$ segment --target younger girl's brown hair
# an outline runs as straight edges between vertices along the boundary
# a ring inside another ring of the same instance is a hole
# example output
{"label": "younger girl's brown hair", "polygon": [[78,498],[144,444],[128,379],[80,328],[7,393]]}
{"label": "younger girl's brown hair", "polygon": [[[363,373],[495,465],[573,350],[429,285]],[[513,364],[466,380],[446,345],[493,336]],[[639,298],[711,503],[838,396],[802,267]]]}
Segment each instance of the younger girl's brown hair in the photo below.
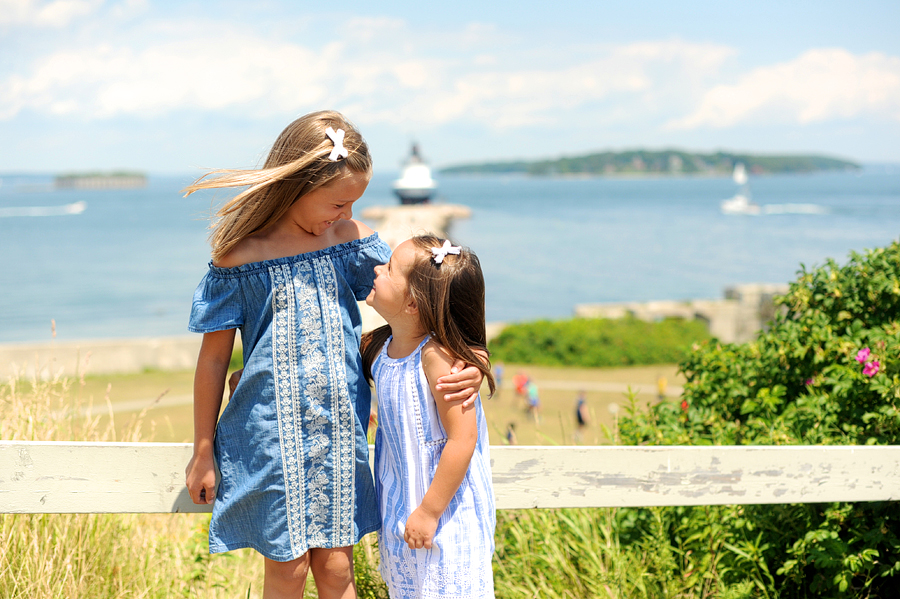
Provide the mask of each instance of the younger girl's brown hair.
{"label": "younger girl's brown hair", "polygon": [[[356,127],[337,111],[319,111],[300,117],[286,127],[275,141],[262,168],[254,170],[216,170],[206,174],[184,190],[186,195],[202,189],[233,187],[248,187],[223,206],[217,213],[210,238],[213,261],[221,259],[240,241],[271,226],[302,196],[352,173],[371,176],[372,162],[367,144]],[[325,132],[330,126],[333,130],[343,129],[345,133],[343,144],[350,154],[345,158],[333,162],[329,157],[335,145]]]}
{"label": "younger girl's brown hair", "polygon": [[[483,274],[477,257],[470,249],[462,247],[459,254],[447,254],[439,264],[433,260],[432,248],[440,248],[445,240],[432,235],[420,235],[410,239],[417,251],[407,276],[409,293],[416,304],[422,329],[426,331],[454,357],[478,368],[488,383],[491,396],[495,390],[495,383],[488,361],[472,350],[479,350],[488,356],[485,322],[485,287]],[[372,382],[371,366],[391,333],[389,325],[385,325],[363,335],[361,347],[365,377]]]}

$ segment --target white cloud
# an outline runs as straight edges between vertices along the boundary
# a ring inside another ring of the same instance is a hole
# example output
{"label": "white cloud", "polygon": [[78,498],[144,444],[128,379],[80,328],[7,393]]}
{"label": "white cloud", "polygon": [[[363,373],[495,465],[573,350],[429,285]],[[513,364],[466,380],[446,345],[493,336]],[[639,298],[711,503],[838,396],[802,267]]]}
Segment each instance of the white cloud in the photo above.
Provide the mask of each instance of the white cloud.
{"label": "white cloud", "polygon": [[263,112],[293,111],[299,106],[320,101],[323,96],[321,58],[310,51],[294,45],[275,43],[230,32],[210,38],[203,37],[165,43],[141,51],[103,44],[74,51],[58,52],[40,61],[28,76],[14,76],[0,83],[0,118],[10,118],[25,108],[58,115],[75,114],[83,118],[105,118],[122,114],[144,116],[185,108],[196,108],[213,111],[256,104]]}
{"label": "white cloud", "polygon": [[[491,53],[478,46],[470,52],[445,50],[440,59],[429,57],[430,46],[420,41],[416,51],[382,46],[376,53],[363,48],[355,55],[353,73],[362,77],[356,108],[366,113],[371,120],[432,126],[457,121],[477,122],[491,128],[505,129],[537,124],[570,126],[573,112],[596,103],[618,98],[629,98],[642,104],[670,93],[684,95],[688,72],[696,78],[706,77],[734,52],[730,48],[708,44],[693,44],[676,40],[602,47],[554,48],[549,58],[547,48],[528,48],[494,49]],[[493,38],[489,31],[469,27],[469,33],[480,31]]]}
{"label": "white cloud", "polygon": [[[666,127],[670,130],[730,127],[739,123],[773,118],[806,124],[870,114],[900,120],[900,58],[877,53],[856,56],[842,49],[810,50],[791,62],[757,68],[736,79],[737,83],[715,85],[736,52],[728,46],[671,39],[615,45],[558,44],[549,47],[514,38],[490,25],[474,24],[452,31],[421,31],[398,19],[376,18],[344,22],[333,38],[315,22],[324,42],[317,47],[290,39],[291,26],[276,34],[209,21],[135,21],[122,30],[95,23],[94,31],[114,31],[103,41],[84,46],[87,35],[77,35],[44,56],[18,62],[15,72],[0,73],[0,120],[10,120],[23,111],[98,120],[119,116],[154,117],[181,110],[226,111],[252,118],[293,115],[327,106],[344,110],[360,123],[382,123],[420,129],[462,123],[503,131],[528,127],[617,126]],[[60,18],[98,7],[100,0],[62,0],[41,4],[20,0],[0,0],[17,19]],[[126,0],[111,7],[114,20],[119,9],[133,14],[146,8],[143,0]]]}
{"label": "white cloud", "polygon": [[0,0],[0,25],[8,24],[13,25],[27,25],[41,27],[61,28],[70,24],[74,19],[92,14],[98,10],[103,4],[103,0],[55,0],[48,2],[39,2],[35,0]]}
{"label": "white cloud", "polygon": [[812,49],[790,62],[755,69],[731,85],[717,85],[706,93],[697,109],[686,117],[670,121],[667,126],[672,129],[693,129],[703,127],[724,128],[747,122],[776,121],[805,124],[870,115],[895,121],[900,120],[900,58],[875,52],[857,56],[843,49]]}
{"label": "white cloud", "polygon": [[[547,48],[523,48],[488,26],[470,25],[460,32],[418,33],[397,19],[356,20],[345,27],[345,36],[316,49],[281,39],[251,34],[213,22],[192,24],[192,35],[185,35],[186,25],[168,23],[121,41],[57,51],[34,62],[27,71],[0,77],[0,119],[10,119],[23,110],[93,119],[122,115],[148,116],[183,109],[240,110],[251,116],[294,114],[326,105],[346,109],[352,106],[358,121],[437,126],[458,120],[501,129],[537,124],[572,123],[566,112],[612,98],[639,98],[633,102],[679,93],[687,74],[712,73],[734,52],[727,47],[678,41],[648,42],[618,46],[555,48],[549,58]],[[150,40],[144,48],[131,47],[136,39]]]}

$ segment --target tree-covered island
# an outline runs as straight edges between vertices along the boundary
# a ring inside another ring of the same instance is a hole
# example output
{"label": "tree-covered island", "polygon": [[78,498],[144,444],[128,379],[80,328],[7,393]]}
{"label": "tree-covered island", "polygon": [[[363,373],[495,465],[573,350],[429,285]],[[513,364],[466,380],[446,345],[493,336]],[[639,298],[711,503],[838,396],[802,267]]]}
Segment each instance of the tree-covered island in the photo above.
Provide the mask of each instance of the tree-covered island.
{"label": "tree-covered island", "polygon": [[635,150],[618,152],[611,151],[572,157],[532,161],[515,161],[458,165],[440,169],[442,175],[481,175],[514,174],[537,176],[546,176],[661,175],[730,175],[736,163],[743,163],[750,174],[799,173],[832,170],[855,170],[861,168],[861,164],[841,159],[818,155],[759,155],[724,152],[720,151],[706,154],[688,152],[679,150]]}

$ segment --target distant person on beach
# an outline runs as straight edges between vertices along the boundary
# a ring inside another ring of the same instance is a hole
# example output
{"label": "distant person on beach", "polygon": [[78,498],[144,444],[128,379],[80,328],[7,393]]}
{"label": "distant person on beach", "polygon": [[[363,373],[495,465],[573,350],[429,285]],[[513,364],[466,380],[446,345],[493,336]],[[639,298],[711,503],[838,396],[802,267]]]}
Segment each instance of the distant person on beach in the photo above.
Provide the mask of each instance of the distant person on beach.
{"label": "distant person on beach", "polygon": [[589,418],[585,393],[584,391],[579,391],[576,401],[576,420],[579,430],[581,430],[588,426]]}
{"label": "distant person on beach", "polygon": [[383,524],[379,537],[381,572],[392,599],[447,597],[458,599],[494,598],[491,558],[494,550],[495,515],[487,427],[480,399],[466,409],[462,401],[448,402],[436,381],[450,372],[455,360],[479,365],[492,393],[497,388],[488,362],[482,363],[473,350],[487,352],[484,303],[484,278],[475,253],[429,234],[412,238],[398,245],[387,265],[376,267],[377,276],[367,301],[388,323],[363,336],[362,351],[366,377],[373,381],[378,395],[379,424],[375,441],[376,488]]}
{"label": "distant person on beach", "polygon": [[535,382],[529,379],[525,386],[525,393],[528,406],[528,411],[536,423],[539,421],[540,402],[538,388]]}
{"label": "distant person on beach", "polygon": [[[364,193],[373,172],[369,149],[357,129],[338,112],[324,111],[303,116],[289,125],[277,138],[261,170],[215,170],[185,189],[188,195],[200,189],[244,188],[218,211],[211,238],[212,260],[194,295],[189,330],[203,334],[194,383],[194,450],[185,475],[191,499],[198,504],[214,503],[208,538],[211,554],[250,546],[265,557],[263,598],[302,597],[308,572],[312,571],[320,598],[356,598],[351,547],[380,524],[366,438],[371,394],[362,374],[359,301],[373,288],[374,268],[390,259],[390,249],[368,226],[351,219],[353,203]],[[482,380],[481,369],[472,367],[438,381],[446,398],[457,401],[476,395]],[[242,330],[243,370],[232,397],[218,420],[236,329]]]}
{"label": "distant person on beach", "polygon": [[667,380],[665,376],[660,375],[657,379],[658,401],[663,401],[666,397],[667,384]]}
{"label": "distant person on beach", "polygon": [[530,379],[524,372],[518,372],[512,379],[516,393],[524,398],[526,391],[526,387]]}
{"label": "distant person on beach", "polygon": [[493,397],[499,397],[501,391],[503,379],[504,371],[504,366],[501,362],[494,365],[493,372],[496,387],[496,391]]}
{"label": "distant person on beach", "polygon": [[515,430],[515,424],[511,421],[507,426],[506,437],[508,445],[517,445],[517,436]]}
{"label": "distant person on beach", "polygon": [[576,401],[575,416],[577,425],[577,429],[575,435],[575,440],[579,442],[582,440],[584,429],[589,425],[589,417],[585,391],[579,391]]}

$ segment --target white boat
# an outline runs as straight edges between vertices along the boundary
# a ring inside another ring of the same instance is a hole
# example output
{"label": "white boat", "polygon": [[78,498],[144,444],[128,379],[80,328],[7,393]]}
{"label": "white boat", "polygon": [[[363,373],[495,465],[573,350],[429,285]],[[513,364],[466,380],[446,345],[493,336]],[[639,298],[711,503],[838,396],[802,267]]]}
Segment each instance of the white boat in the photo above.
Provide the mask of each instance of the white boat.
{"label": "white boat", "polygon": [[723,200],[720,204],[721,210],[723,214],[743,214],[756,215],[760,214],[761,210],[759,205],[749,200],[747,196],[739,193],[729,199]]}
{"label": "white boat", "polygon": [[400,199],[402,204],[416,204],[428,202],[437,189],[437,185],[431,174],[431,169],[421,156],[418,145],[413,143],[410,156],[404,165],[400,177],[393,184],[394,191]]}
{"label": "white boat", "polygon": [[748,179],[746,169],[742,163],[737,163],[734,168],[733,175],[734,182],[741,187],[740,191],[731,198],[720,201],[720,209],[723,214],[733,214],[756,215],[761,214],[761,207],[749,198]]}

